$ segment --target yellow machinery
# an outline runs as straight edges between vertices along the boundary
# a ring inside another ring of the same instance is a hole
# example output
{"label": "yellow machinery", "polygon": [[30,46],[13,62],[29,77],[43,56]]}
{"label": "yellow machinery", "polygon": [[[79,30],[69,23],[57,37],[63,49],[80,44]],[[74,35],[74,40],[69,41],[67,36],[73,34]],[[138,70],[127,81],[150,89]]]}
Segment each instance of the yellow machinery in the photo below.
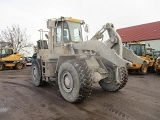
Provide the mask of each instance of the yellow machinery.
{"label": "yellow machinery", "polygon": [[147,72],[149,68],[152,72],[153,71],[154,63],[155,61],[153,57],[151,52],[152,48],[148,49],[150,48],[146,48],[146,44],[141,42],[132,42],[128,44],[129,49],[130,49],[138,56],[145,60],[146,61],[142,64],[133,63],[131,67],[128,67],[128,70],[129,72],[134,71],[136,70],[139,74],[143,74],[143,75],[147,73]]}
{"label": "yellow machinery", "polygon": [[26,64],[24,58],[22,54],[14,53],[12,48],[8,48],[5,47],[1,48],[0,49],[0,71],[2,71],[4,69],[9,67],[10,68],[14,68],[19,70],[26,66]]}
{"label": "yellow machinery", "polygon": [[159,56],[156,60],[155,65],[155,70],[157,74],[160,74],[160,58]]}

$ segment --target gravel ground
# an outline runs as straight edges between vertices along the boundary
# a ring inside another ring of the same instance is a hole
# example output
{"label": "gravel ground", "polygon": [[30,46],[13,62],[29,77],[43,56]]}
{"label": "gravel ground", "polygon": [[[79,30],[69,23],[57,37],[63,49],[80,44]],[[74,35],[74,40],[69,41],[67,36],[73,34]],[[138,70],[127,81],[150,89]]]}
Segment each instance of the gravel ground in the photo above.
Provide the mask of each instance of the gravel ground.
{"label": "gravel ground", "polygon": [[31,81],[30,74],[31,67],[28,67],[22,70],[8,70],[0,71],[0,120],[126,120],[160,120],[160,76],[153,73],[144,76],[138,75],[129,75],[129,80],[127,84],[123,89],[118,92],[114,92],[112,93],[103,91],[99,85],[97,84],[94,85],[92,94],[89,99],[81,103],[77,104],[72,104],[65,101],[62,97],[59,91],[57,86],[53,84],[48,84],[44,87],[37,87],[33,86]]}

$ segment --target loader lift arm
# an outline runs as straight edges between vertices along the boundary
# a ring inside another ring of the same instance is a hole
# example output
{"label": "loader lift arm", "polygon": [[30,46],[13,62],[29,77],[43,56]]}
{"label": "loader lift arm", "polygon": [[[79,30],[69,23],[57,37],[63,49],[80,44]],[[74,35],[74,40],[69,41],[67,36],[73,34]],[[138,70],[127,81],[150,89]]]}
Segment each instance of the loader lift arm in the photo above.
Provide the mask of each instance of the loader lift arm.
{"label": "loader lift arm", "polygon": [[109,37],[110,37],[109,39],[104,41],[103,43],[112,49],[114,49],[118,55],[119,55],[124,59],[129,61],[132,62],[140,64],[142,64],[147,61],[143,61],[145,60],[141,58],[135,54],[130,50],[124,46],[123,46],[121,38],[114,28],[114,25],[111,23],[107,23],[106,25],[102,25],[104,26],[90,39],[92,40],[96,40],[103,39],[103,34],[107,29],[108,33]]}

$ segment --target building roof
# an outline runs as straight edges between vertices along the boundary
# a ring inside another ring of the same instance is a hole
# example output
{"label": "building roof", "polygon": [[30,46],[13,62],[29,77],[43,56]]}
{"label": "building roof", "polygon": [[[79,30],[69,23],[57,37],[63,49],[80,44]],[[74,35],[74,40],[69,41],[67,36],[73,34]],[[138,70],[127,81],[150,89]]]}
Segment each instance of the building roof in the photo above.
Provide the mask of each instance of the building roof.
{"label": "building roof", "polygon": [[117,31],[121,37],[122,38],[122,42],[140,41],[149,40],[155,40],[160,39],[160,21],[156,21],[158,22],[154,22],[140,25],[128,27],[119,29],[117,29]]}

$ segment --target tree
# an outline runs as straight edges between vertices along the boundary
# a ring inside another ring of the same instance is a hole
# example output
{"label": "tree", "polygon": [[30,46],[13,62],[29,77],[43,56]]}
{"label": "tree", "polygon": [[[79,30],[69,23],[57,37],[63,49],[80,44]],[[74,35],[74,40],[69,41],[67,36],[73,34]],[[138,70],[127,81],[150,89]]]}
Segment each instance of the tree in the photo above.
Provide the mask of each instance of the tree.
{"label": "tree", "polygon": [[13,48],[15,52],[23,51],[27,51],[26,52],[28,51],[24,48],[31,47],[34,45],[32,43],[28,42],[28,41],[30,37],[30,35],[29,37],[26,33],[26,28],[24,29],[22,29],[18,26],[20,25],[12,25],[11,27],[7,27],[7,28],[1,31],[0,38],[1,42],[4,41],[2,42],[6,42],[10,43],[10,47],[12,47]]}

